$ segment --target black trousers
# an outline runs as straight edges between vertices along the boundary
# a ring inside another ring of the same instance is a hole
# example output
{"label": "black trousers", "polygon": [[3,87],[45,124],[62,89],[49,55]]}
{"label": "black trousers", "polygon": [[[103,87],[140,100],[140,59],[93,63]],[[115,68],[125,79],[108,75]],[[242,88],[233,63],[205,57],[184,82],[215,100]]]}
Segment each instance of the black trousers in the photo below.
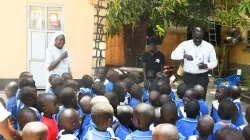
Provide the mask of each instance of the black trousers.
{"label": "black trousers", "polygon": [[183,80],[185,84],[189,84],[194,86],[197,85],[201,85],[204,89],[205,94],[204,99],[205,101],[206,99],[207,89],[209,81],[208,75],[207,71],[206,73],[196,74],[187,73],[185,72],[183,76]]}

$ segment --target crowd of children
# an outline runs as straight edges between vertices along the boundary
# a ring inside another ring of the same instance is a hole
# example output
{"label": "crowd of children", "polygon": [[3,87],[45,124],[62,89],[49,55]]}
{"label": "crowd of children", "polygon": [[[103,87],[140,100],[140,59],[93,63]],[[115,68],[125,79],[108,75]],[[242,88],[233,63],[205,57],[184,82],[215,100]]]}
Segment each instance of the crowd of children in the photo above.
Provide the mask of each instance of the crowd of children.
{"label": "crowd of children", "polygon": [[[224,87],[220,87],[216,90],[215,99],[212,104],[210,116],[208,104],[204,100],[205,93],[203,87],[199,85],[192,86],[183,83],[178,86],[176,94],[172,91],[168,77],[161,73],[156,74],[152,71],[147,72],[147,81],[142,88],[140,85],[140,74],[136,72],[130,72],[125,79],[121,79],[118,72],[112,69],[101,67],[96,70],[95,79],[88,75],[84,75],[79,83],[73,79],[72,74],[66,73],[60,76],[53,73],[48,79],[52,87],[47,91],[38,95],[32,74],[28,72],[21,73],[18,82],[13,81],[7,84],[5,90],[5,94],[7,98],[6,102],[0,98],[0,102],[10,114],[8,120],[14,129],[18,131],[24,140],[87,140],[108,140],[112,139],[117,140],[194,140],[237,140],[250,139],[250,125],[244,122],[240,100],[240,96],[241,92],[239,87],[235,86],[228,88]],[[246,111],[246,121],[250,124],[250,106]],[[4,135],[0,136],[0,140],[4,139]]]}

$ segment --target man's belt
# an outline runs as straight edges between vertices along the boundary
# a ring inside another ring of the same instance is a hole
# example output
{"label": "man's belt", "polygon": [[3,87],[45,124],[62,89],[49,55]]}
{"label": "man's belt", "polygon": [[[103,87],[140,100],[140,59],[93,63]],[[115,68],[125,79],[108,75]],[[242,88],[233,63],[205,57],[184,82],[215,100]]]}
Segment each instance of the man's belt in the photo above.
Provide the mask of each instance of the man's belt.
{"label": "man's belt", "polygon": [[208,74],[208,72],[202,73],[193,74],[191,73],[185,72],[185,74],[190,75],[195,77],[198,76],[207,76]]}

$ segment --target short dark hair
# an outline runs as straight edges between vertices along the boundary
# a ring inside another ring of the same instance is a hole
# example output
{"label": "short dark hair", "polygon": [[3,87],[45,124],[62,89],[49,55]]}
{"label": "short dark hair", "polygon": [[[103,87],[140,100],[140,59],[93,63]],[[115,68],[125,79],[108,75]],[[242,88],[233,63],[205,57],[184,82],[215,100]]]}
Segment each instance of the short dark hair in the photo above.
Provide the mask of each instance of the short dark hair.
{"label": "short dark hair", "polygon": [[22,78],[19,82],[19,87],[20,89],[26,86],[36,87],[35,82],[32,78]]}
{"label": "short dark hair", "polygon": [[58,98],[60,93],[62,89],[66,88],[66,86],[62,85],[60,86],[58,86],[54,91],[54,95]]}
{"label": "short dark hair", "polygon": [[53,79],[51,83],[51,85],[53,89],[54,90],[59,86],[63,85],[63,81],[61,77],[57,77],[53,78]]}
{"label": "short dark hair", "polygon": [[73,103],[77,103],[77,98],[75,90],[69,87],[66,87],[62,89],[60,93],[58,98],[60,103],[66,107],[71,107],[72,105],[76,105]]}
{"label": "short dark hair", "polygon": [[127,86],[127,88],[131,88],[135,83],[134,82],[131,78],[128,77],[123,80],[126,84]]}
{"label": "short dark hair", "polygon": [[34,76],[29,72],[26,71],[21,73],[20,72],[19,79],[20,80],[23,78],[28,78],[25,76],[30,75]]}
{"label": "short dark hair", "polygon": [[102,125],[108,121],[113,118],[114,113],[113,109],[111,105],[106,103],[99,103],[95,105],[92,108],[91,112],[91,116],[93,121],[97,126],[101,126]]}
{"label": "short dark hair", "polygon": [[60,76],[56,74],[52,74],[49,76],[49,80],[48,78],[50,85],[52,81],[55,77],[60,77]]}
{"label": "short dark hair", "polygon": [[69,73],[63,73],[61,76],[61,77],[64,81],[69,79],[73,79],[72,75]]}
{"label": "short dark hair", "polygon": [[101,82],[95,82],[93,85],[92,90],[93,88],[94,93],[100,95],[101,89],[105,89],[105,85]]}
{"label": "short dark hair", "polygon": [[183,107],[186,109],[184,109],[186,113],[188,118],[197,118],[195,117],[199,116],[200,112],[200,106],[198,101],[194,99],[192,99],[188,101],[187,104]]}
{"label": "short dark hair", "polygon": [[84,75],[82,78],[81,82],[83,87],[88,88],[92,88],[93,82],[93,78],[89,75]]}
{"label": "short dark hair", "polygon": [[114,91],[118,96],[119,102],[124,102],[126,93],[127,93],[125,89],[122,87],[120,86],[122,85],[116,84],[115,83],[112,91]]}
{"label": "short dark hair", "polygon": [[158,105],[161,106],[166,103],[169,102],[173,102],[171,97],[169,95],[164,94],[160,95],[160,96],[158,100]]}
{"label": "short dark hair", "polygon": [[19,124],[21,128],[25,126],[25,124],[30,123],[28,122],[38,121],[38,119],[37,115],[35,111],[28,107],[24,107],[20,109],[17,114],[17,119],[20,124]]}
{"label": "short dark hair", "polygon": [[115,112],[116,109],[117,111],[118,101],[118,96],[115,92],[111,91],[104,94],[104,95],[109,101],[109,102],[112,106]]}
{"label": "short dark hair", "polygon": [[182,83],[178,86],[177,90],[177,94],[180,99],[182,99],[184,95],[186,90],[190,88],[192,88],[192,86],[191,85],[187,85],[187,84]]}
{"label": "short dark hair", "polygon": [[241,132],[235,128],[225,127],[221,129],[216,132],[216,139],[218,139],[218,140],[222,137],[226,140],[244,140],[244,138]]}
{"label": "short dark hair", "polygon": [[134,108],[134,109],[133,113],[137,115],[138,118],[136,118],[140,120],[140,123],[141,121],[144,125],[145,124],[148,128],[154,120],[155,114],[154,107],[148,104],[142,103],[137,104]]}
{"label": "short dark hair", "polygon": [[152,106],[155,107],[160,107],[158,106],[158,102],[160,95],[160,93],[158,91],[154,90],[150,92],[149,93],[149,100]]}
{"label": "short dark hair", "polygon": [[159,90],[160,94],[165,94],[169,95],[171,92],[171,87],[165,80],[161,80],[157,82],[158,92]]}
{"label": "short dark hair", "polygon": [[204,30],[200,27],[195,27],[194,29],[193,27],[192,34],[193,34],[197,32],[200,32],[204,34]]}
{"label": "short dark hair", "polygon": [[37,100],[37,106],[39,110],[43,112],[44,111],[44,107],[48,102],[47,103],[48,99],[47,101],[48,98],[46,97],[50,96],[54,96],[56,99],[56,96],[52,94],[48,93],[42,93],[44,94],[39,94]]}
{"label": "short dark hair", "polygon": [[[165,116],[167,117],[171,117],[169,121],[171,122],[167,122],[168,123],[172,122],[173,123],[177,121],[178,117],[177,107],[176,106],[174,102],[166,102],[168,103],[164,103],[161,107],[161,111],[160,109],[161,113],[161,116],[163,120],[164,121],[165,115],[167,113],[171,113],[172,116]],[[165,123],[166,123],[166,122],[163,122]]]}
{"label": "short dark hair", "polygon": [[223,99],[220,103],[219,105],[218,112],[219,117],[224,120],[231,120],[231,119],[233,116],[235,112],[236,107],[234,103],[228,99]]}
{"label": "short dark hair", "polygon": [[128,125],[131,121],[131,120],[133,117],[133,111],[132,107],[128,106],[120,106],[117,113],[117,118],[122,125]]}
{"label": "short dark hair", "polygon": [[134,99],[135,98],[139,100],[142,99],[143,91],[142,92],[142,87],[141,87],[138,85],[133,85],[131,88],[131,95]]}
{"label": "short dark hair", "polygon": [[30,86],[26,86],[24,87],[20,90],[19,97],[20,101],[26,105],[30,103],[29,101],[31,100],[28,98],[35,96],[33,95],[34,93],[37,94],[36,89],[36,88]]}

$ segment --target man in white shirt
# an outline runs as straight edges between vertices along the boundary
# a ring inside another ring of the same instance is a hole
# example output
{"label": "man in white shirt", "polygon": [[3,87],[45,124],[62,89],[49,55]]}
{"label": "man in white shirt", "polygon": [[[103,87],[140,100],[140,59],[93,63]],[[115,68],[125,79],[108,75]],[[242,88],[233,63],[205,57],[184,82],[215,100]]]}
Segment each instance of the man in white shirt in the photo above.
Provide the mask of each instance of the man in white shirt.
{"label": "man in white shirt", "polygon": [[[180,60],[184,59],[184,73],[183,80],[185,84],[197,85],[198,84],[204,87],[205,93],[207,92],[207,88],[209,80],[208,77],[208,70],[216,67],[218,62],[217,60],[215,51],[213,45],[203,40],[204,32],[202,28],[198,27],[197,27],[193,29],[192,34],[193,40],[184,41],[173,51],[171,55],[171,59],[176,60]],[[206,97],[205,95],[204,100]]]}

